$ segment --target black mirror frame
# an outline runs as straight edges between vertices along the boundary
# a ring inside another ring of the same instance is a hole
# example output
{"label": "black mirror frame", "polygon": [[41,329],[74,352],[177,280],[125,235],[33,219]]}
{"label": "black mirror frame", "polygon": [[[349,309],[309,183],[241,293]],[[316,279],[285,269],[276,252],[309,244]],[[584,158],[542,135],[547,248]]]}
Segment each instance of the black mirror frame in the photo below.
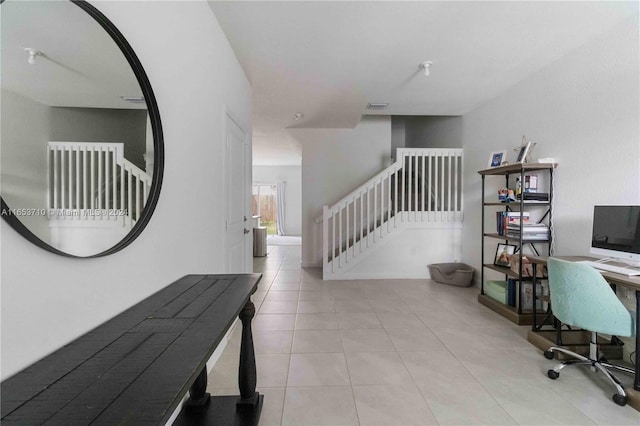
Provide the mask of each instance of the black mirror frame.
{"label": "black mirror frame", "polygon": [[[0,196],[2,217],[10,226],[26,239],[37,246],[50,252],[67,257],[76,258],[93,258],[105,256],[115,253],[123,249],[133,242],[142,232],[148,223],[157,205],[162,184],[164,165],[164,147],[162,127],[159,111],[155,96],[145,70],[134,51],[126,39],[113,23],[95,7],[84,0],[69,0],[88,14],[107,32],[120,49],[132,69],[144,96],[151,124],[154,143],[154,166],[152,182],[146,204],[142,212],[141,217],[130,231],[123,239],[107,250],[93,255],[85,256],[76,256],[57,249],[43,241],[30,231],[11,211],[4,199]],[[5,0],[0,0],[1,5]]]}

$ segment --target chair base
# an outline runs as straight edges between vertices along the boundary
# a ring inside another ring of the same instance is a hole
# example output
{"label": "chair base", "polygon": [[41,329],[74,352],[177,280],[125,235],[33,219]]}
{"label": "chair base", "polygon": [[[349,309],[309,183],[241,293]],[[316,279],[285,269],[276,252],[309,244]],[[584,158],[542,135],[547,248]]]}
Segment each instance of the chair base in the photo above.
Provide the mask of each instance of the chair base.
{"label": "chair base", "polygon": [[557,379],[562,369],[570,365],[589,365],[594,372],[599,371],[603,373],[615,387],[617,393],[612,396],[613,401],[618,405],[623,406],[627,404],[627,396],[619,380],[608,370],[610,369],[624,372],[634,374],[635,370],[626,367],[608,363],[605,359],[598,356],[597,337],[597,333],[592,333],[592,337],[589,345],[590,349],[589,357],[587,357],[560,347],[551,347],[544,352],[544,356],[549,359],[554,358],[554,352],[560,352],[576,359],[561,362],[555,365],[553,369],[548,370],[547,374],[550,379]]}

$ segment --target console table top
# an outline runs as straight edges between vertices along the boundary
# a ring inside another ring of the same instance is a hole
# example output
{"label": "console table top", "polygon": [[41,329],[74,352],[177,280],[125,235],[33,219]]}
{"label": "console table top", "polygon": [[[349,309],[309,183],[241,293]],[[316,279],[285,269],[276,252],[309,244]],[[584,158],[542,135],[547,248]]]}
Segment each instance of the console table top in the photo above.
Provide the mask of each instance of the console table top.
{"label": "console table top", "polygon": [[187,275],[1,383],[1,418],[3,424],[121,424],[137,425],[166,423],[203,369],[206,363],[255,290],[261,278],[261,274],[226,274],[222,275]]}

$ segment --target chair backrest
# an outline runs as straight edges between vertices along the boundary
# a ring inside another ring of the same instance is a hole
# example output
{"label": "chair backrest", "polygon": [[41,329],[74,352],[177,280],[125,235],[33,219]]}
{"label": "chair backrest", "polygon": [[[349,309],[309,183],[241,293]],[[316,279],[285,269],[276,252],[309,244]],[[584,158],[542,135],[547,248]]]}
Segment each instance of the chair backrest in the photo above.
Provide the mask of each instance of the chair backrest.
{"label": "chair backrest", "polygon": [[587,330],[620,336],[630,336],[634,334],[633,317],[618,298],[610,286],[598,271],[588,265],[560,260],[555,258],[548,258],[549,285],[551,301],[551,306],[553,313],[561,322]]}

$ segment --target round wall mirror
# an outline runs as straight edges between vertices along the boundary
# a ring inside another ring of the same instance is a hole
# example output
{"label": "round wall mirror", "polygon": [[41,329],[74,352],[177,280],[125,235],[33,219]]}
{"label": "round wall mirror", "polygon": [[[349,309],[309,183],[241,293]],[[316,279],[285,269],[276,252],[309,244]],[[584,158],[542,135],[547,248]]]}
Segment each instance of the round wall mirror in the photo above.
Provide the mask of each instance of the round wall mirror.
{"label": "round wall mirror", "polygon": [[153,213],[161,187],[164,154],[161,122],[153,91],[143,68],[131,47],[114,25],[98,9],[83,1],[43,1],[6,0],[1,3],[1,74],[0,191],[2,199],[2,216],[17,232],[39,247],[62,255],[76,257],[96,257],[113,253],[127,246],[141,233]]}

